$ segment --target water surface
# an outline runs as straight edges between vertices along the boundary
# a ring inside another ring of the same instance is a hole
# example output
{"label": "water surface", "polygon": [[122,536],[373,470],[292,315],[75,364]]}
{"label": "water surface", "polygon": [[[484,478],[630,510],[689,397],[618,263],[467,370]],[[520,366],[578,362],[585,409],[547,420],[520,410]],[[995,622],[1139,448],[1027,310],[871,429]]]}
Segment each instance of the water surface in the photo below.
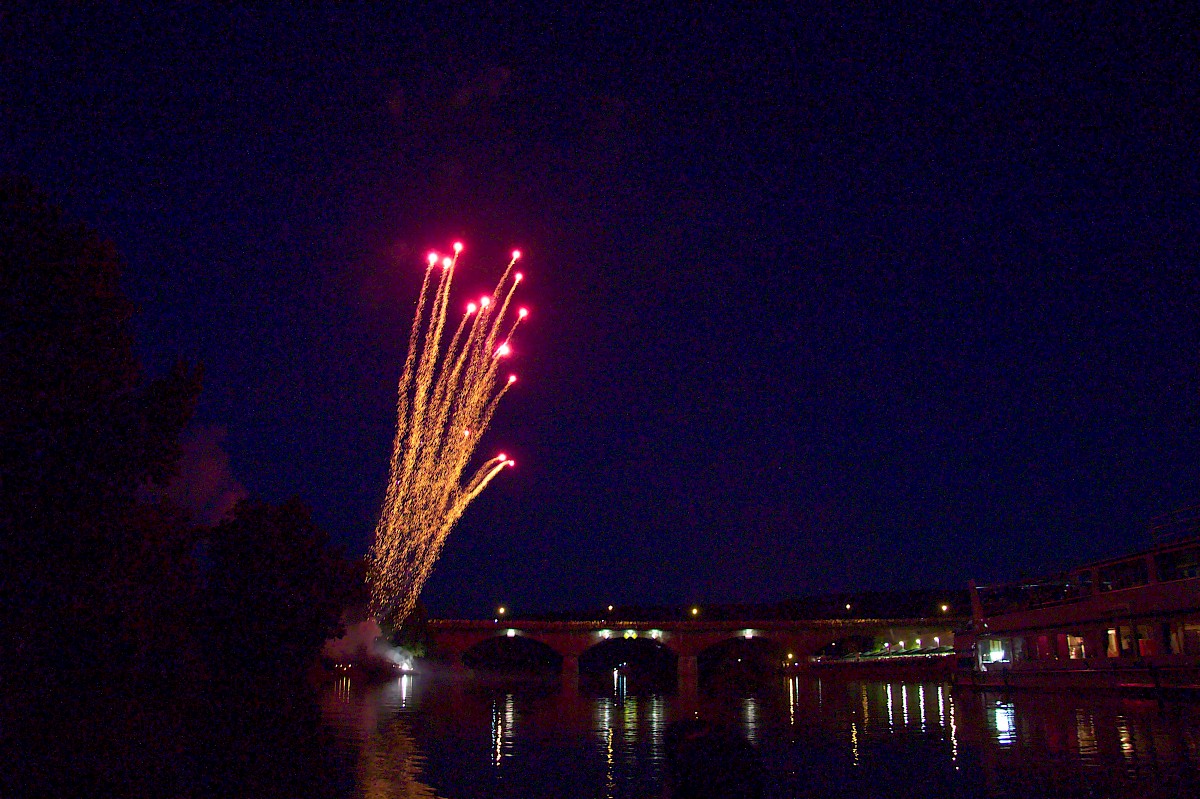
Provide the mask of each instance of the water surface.
{"label": "water surface", "polygon": [[612,691],[590,696],[556,686],[485,685],[408,676],[381,686],[361,687],[338,682],[323,699],[323,715],[343,752],[350,795],[361,797],[440,797],[444,799],[574,797],[661,798],[665,758],[662,737],[671,721],[698,716],[734,728],[756,746],[777,797],[823,796],[893,797],[912,791],[923,797],[1200,797],[1200,705],[1066,694],[958,692],[943,683],[860,682],[803,676],[783,678],[752,690],[713,690],[690,696],[665,694],[627,695],[623,678],[615,677]]}

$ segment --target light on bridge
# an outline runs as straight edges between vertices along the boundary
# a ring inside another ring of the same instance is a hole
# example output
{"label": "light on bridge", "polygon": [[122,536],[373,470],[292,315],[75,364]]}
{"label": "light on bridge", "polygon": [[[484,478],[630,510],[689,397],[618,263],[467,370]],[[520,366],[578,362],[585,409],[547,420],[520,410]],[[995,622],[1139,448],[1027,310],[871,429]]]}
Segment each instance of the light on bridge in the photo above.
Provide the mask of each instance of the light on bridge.
{"label": "light on bridge", "polygon": [[946,604],[942,604],[941,606],[941,610],[943,613],[948,612],[949,608],[950,607]]}
{"label": "light on bridge", "polygon": [[624,633],[624,639],[636,639],[638,636],[638,632],[635,630],[626,630]]}
{"label": "light on bridge", "polygon": [[699,612],[700,612],[698,607],[693,606],[691,609],[691,614],[693,617],[698,616]]}
{"label": "light on bridge", "polygon": [[518,632],[514,629],[508,629],[506,632],[506,636],[510,638],[515,638]]}

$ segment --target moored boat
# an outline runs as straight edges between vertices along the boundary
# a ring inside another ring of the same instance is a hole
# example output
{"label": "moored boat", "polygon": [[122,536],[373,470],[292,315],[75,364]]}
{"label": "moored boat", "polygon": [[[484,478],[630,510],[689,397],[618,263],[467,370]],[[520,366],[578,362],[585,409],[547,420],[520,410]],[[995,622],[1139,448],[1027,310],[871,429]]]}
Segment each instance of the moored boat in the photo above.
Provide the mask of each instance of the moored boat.
{"label": "moored boat", "polygon": [[972,586],[972,619],[968,629],[956,633],[955,684],[985,688],[1023,688],[1104,689],[1161,693],[1200,692],[1200,508],[1163,516],[1151,522],[1152,547],[1136,553],[1086,564],[1063,573],[1001,585]]}

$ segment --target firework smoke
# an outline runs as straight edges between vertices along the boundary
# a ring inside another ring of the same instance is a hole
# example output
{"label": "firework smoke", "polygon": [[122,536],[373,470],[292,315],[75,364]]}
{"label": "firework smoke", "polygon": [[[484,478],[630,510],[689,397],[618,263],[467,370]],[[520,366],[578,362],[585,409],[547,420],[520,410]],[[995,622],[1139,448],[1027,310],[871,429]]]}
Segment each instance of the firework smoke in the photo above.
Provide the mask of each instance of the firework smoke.
{"label": "firework smoke", "polygon": [[502,470],[515,464],[502,453],[492,457],[464,478],[470,460],[498,404],[516,377],[498,378],[500,361],[511,353],[511,336],[528,313],[522,308],[509,320],[510,303],[522,273],[512,271],[521,253],[515,251],[493,293],[471,304],[444,346],[452,277],[463,245],[455,243],[453,256],[429,255],[399,385],[397,430],[391,459],[388,485],[369,560],[369,579],[375,612],[381,618],[402,619],[411,611],[451,529],[468,506]]}

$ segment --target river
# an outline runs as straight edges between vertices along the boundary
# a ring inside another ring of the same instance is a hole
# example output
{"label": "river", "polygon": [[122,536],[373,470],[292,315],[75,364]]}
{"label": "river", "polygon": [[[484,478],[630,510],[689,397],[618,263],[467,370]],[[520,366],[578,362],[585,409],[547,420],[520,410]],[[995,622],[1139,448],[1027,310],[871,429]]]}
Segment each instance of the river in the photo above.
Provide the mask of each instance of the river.
{"label": "river", "polygon": [[1104,696],[1028,693],[997,694],[954,691],[942,682],[860,682],[803,676],[783,677],[750,691],[703,691],[698,695],[626,694],[624,678],[614,674],[613,690],[591,696],[554,685],[496,685],[409,675],[383,685],[359,686],[345,680],[334,684],[322,699],[322,717],[337,743],[348,795],[374,799],[520,797],[600,797],[622,799],[661,797],[665,768],[664,735],[672,721],[699,717],[737,731],[755,746],[769,779],[769,797],[926,797],[1200,797],[1200,705]]}

